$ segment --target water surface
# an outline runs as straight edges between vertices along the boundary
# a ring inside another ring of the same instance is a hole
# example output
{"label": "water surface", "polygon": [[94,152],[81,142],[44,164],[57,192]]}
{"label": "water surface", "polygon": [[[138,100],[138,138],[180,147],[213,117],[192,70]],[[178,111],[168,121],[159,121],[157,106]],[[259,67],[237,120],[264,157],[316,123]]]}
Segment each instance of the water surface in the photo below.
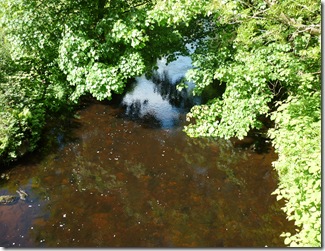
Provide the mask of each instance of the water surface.
{"label": "water surface", "polygon": [[26,201],[19,200],[15,205],[0,205],[0,246],[7,247],[265,247],[280,247],[284,245],[280,234],[284,231],[293,231],[293,225],[286,220],[285,215],[280,209],[282,205],[270,194],[276,189],[277,183],[276,173],[272,169],[271,162],[277,158],[271,147],[266,152],[258,153],[252,150],[234,146],[234,142],[214,139],[195,139],[187,137],[182,131],[186,112],[196,101],[187,98],[184,93],[177,93],[173,85],[176,79],[164,86],[165,81],[150,80],[140,77],[118,106],[102,102],[88,102],[78,113],[78,118],[71,120],[69,126],[58,125],[50,130],[45,140],[47,148],[31,156],[5,172],[11,177],[8,181],[2,180],[0,184],[0,194],[14,194],[19,187],[23,189],[30,195]]}

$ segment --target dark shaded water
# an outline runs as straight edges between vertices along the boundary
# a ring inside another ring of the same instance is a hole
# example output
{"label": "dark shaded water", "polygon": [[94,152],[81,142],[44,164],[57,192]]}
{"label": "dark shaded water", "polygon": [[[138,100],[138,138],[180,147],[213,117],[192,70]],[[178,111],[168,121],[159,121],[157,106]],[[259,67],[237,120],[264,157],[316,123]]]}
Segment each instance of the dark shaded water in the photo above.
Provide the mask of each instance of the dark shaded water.
{"label": "dark shaded water", "polygon": [[7,181],[1,181],[0,194],[14,194],[19,187],[25,190],[29,195],[27,201],[20,200],[15,205],[0,205],[0,246],[7,247],[217,247],[278,247],[284,246],[280,233],[294,229],[286,220],[280,204],[270,193],[276,189],[277,179],[270,163],[277,158],[271,148],[267,153],[258,154],[253,151],[234,147],[230,141],[188,138],[181,130],[187,108],[187,100],[143,79],[140,85],[127,94],[119,106],[96,102],[88,104],[78,112],[79,118],[72,121],[69,130],[53,129],[46,142],[53,142],[51,150],[42,155],[31,157],[6,172],[11,178]]}

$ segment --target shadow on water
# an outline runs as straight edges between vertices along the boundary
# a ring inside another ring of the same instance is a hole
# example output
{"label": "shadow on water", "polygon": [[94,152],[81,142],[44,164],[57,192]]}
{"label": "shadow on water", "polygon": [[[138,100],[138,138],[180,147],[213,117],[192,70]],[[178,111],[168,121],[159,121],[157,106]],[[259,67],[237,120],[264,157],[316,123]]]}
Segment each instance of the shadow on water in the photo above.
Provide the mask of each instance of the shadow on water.
{"label": "shadow on water", "polygon": [[293,231],[293,224],[287,221],[284,214],[281,210],[282,202],[277,202],[271,192],[276,189],[277,179],[276,173],[272,169],[271,162],[277,158],[271,147],[267,152],[259,153],[237,141],[229,141],[218,139],[195,139],[187,137],[182,131],[185,114],[193,103],[188,103],[184,92],[177,92],[174,85],[168,88],[161,81],[146,79],[142,76],[123,98],[119,106],[95,101],[87,103],[67,125],[62,124],[50,130],[44,142],[45,149],[21,162],[5,173],[11,178],[1,181],[0,194],[14,194],[18,187],[24,189],[29,195],[26,201],[20,200],[14,205],[0,205],[0,246],[7,247],[265,247],[284,247],[283,240],[279,235],[284,231]]}

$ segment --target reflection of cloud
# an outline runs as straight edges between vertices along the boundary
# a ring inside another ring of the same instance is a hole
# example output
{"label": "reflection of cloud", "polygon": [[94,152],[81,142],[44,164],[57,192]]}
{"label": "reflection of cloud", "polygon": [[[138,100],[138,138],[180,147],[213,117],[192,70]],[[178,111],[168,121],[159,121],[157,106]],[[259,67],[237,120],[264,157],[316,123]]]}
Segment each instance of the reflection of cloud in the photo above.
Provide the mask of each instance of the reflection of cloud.
{"label": "reflection of cloud", "polygon": [[192,62],[190,57],[186,56],[179,56],[176,61],[171,62],[168,64],[166,64],[167,62],[166,58],[161,59],[157,61],[158,68],[157,72],[161,75],[166,74],[168,78],[169,82],[173,83],[171,84],[176,84],[178,80],[179,80],[184,77],[187,71],[192,68]]}
{"label": "reflection of cloud", "polygon": [[[174,127],[178,122],[180,113],[182,113],[184,108],[190,108],[193,104],[193,98],[188,95],[189,91],[179,92],[176,88],[176,84],[184,77],[186,73],[192,66],[190,57],[184,56],[179,56],[178,59],[168,64],[166,58],[161,59],[157,61],[158,70],[153,75],[152,79],[148,80],[144,75],[140,77],[136,78],[135,88],[124,96],[122,103],[122,105],[126,106],[126,114],[132,118],[154,118],[153,122],[158,121],[161,127],[166,128]],[[186,83],[192,88],[193,88],[193,83]]]}
{"label": "reflection of cloud", "polygon": [[121,104],[126,106],[126,114],[133,117],[137,117],[142,118],[147,115],[151,115],[157,119],[161,124],[163,128],[168,128],[174,126],[175,120],[178,120],[179,113],[178,109],[172,106],[168,101],[163,99],[160,93],[155,92],[155,84],[151,80],[147,80],[144,76],[137,78],[137,83],[135,87],[131,93],[126,94]]}

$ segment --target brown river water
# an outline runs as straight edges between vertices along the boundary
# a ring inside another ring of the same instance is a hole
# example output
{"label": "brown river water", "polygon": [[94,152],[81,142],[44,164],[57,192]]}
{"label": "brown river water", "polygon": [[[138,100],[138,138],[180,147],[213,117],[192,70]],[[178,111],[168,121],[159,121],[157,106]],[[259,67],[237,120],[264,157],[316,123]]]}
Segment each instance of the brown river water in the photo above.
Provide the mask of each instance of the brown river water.
{"label": "brown river water", "polygon": [[235,140],[229,141],[218,139],[190,138],[181,130],[185,122],[186,103],[182,97],[177,97],[161,85],[154,85],[143,78],[141,83],[127,94],[119,105],[105,102],[87,102],[78,112],[78,118],[72,119],[68,125],[61,125],[50,130],[45,140],[46,150],[36,152],[6,171],[10,178],[0,182],[0,195],[14,194],[19,187],[29,194],[26,201],[20,200],[14,205],[0,205],[0,246],[5,247],[266,247],[284,247],[283,240],[280,233],[294,230],[292,223],[287,221],[281,209],[282,205],[271,193],[277,188],[277,176],[271,164],[277,157],[270,145],[262,151],[242,148],[242,143]]}

